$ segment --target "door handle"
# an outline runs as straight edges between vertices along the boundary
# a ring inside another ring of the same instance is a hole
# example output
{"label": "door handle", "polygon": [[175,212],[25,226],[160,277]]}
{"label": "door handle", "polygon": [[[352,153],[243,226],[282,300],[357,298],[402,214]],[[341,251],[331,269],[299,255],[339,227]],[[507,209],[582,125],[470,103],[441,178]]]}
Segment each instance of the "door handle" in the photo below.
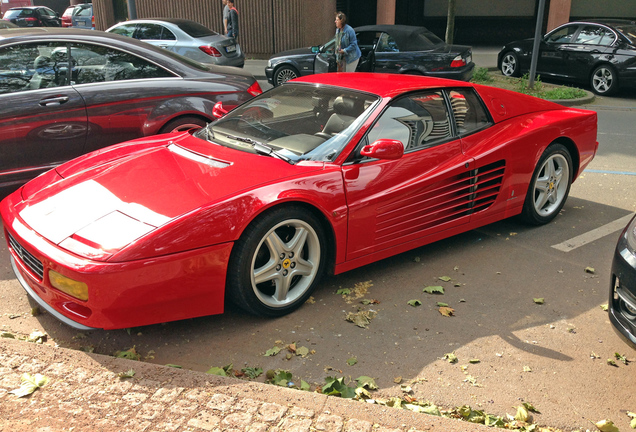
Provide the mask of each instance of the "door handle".
{"label": "door handle", "polygon": [[60,105],[69,101],[69,97],[67,96],[55,96],[43,99],[39,102],[39,105],[44,106],[54,106]]}

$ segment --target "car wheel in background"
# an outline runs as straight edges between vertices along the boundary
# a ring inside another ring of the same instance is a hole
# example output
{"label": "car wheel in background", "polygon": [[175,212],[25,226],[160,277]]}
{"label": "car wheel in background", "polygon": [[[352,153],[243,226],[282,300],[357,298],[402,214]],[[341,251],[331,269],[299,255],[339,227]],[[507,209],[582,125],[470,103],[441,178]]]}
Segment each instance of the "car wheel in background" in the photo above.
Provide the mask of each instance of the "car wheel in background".
{"label": "car wheel in background", "polygon": [[547,147],[536,166],[525,200],[521,216],[528,223],[535,225],[546,224],[556,217],[562,208],[568,196],[572,179],[572,161],[568,149],[561,144],[555,143]]}
{"label": "car wheel in background", "polygon": [[500,69],[503,75],[512,77],[516,77],[520,76],[520,67],[517,54],[512,51],[509,51],[504,54],[502,58]]}
{"label": "car wheel in background", "polygon": [[618,85],[618,79],[615,71],[613,67],[607,64],[597,66],[594,70],[591,77],[591,87],[595,94],[602,95],[610,95],[616,92]]}
{"label": "car wheel in background", "polygon": [[231,301],[240,307],[253,314],[272,317],[285,315],[301,306],[309,297],[323,274],[326,260],[326,238],[320,222],[311,212],[298,206],[283,206],[266,213],[257,219],[248,227],[234,246],[228,267],[227,284],[226,292]]}
{"label": "car wheel in background", "polygon": [[207,122],[200,118],[187,116],[189,117],[183,117],[177,118],[169,122],[160,129],[159,133],[164,133],[181,132],[186,131],[192,129],[198,129],[206,126]]}
{"label": "car wheel in background", "polygon": [[287,81],[298,77],[299,75],[293,67],[289,66],[282,66],[275,70],[273,79],[275,87],[276,86],[280,85]]}

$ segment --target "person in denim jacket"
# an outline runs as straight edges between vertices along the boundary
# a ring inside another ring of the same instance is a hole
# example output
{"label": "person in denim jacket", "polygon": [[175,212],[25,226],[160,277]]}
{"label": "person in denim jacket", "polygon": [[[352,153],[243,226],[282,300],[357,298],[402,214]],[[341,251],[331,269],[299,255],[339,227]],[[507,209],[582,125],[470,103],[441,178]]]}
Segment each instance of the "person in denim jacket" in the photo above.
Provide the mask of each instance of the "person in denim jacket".
{"label": "person in denim jacket", "polygon": [[352,27],[346,24],[347,19],[345,14],[341,12],[336,12],[335,17],[336,33],[335,37],[336,41],[336,59],[338,66],[338,72],[355,72],[358,63],[361,56],[361,52],[358,46],[355,32]]}

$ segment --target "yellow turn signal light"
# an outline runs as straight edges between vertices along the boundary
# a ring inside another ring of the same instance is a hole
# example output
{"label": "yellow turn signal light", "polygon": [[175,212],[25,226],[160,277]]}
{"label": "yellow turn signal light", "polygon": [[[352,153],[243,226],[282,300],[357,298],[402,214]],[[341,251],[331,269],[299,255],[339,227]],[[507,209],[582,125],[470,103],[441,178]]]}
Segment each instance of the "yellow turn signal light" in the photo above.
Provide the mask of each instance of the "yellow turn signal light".
{"label": "yellow turn signal light", "polygon": [[86,284],[82,282],[79,282],[64,276],[54,271],[50,270],[49,273],[49,278],[51,285],[59,290],[76,298],[84,301],[88,301],[88,288]]}

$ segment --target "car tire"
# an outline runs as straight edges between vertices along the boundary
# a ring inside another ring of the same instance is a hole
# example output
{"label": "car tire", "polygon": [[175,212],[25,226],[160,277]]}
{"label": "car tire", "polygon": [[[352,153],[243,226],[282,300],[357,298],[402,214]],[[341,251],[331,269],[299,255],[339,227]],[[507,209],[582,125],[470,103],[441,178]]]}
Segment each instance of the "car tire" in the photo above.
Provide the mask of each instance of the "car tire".
{"label": "car tire", "polygon": [[280,85],[286,82],[299,76],[298,72],[291,66],[284,65],[277,68],[273,76],[273,82],[274,86]]}
{"label": "car tire", "polygon": [[524,221],[533,225],[540,225],[548,223],[558,215],[568,197],[573,175],[573,166],[571,156],[567,148],[561,144],[555,143],[547,147],[538,162],[529,185],[521,215]]}
{"label": "car tire", "polygon": [[198,129],[206,126],[207,122],[202,118],[190,116],[180,117],[172,120],[162,127],[159,131],[159,133],[173,133],[182,132],[193,129]]}
{"label": "car tire", "polygon": [[500,69],[503,75],[511,77],[520,77],[520,68],[519,59],[516,53],[512,51],[508,51],[503,55],[501,60]]}
{"label": "car tire", "polygon": [[591,76],[590,84],[593,92],[599,95],[610,95],[615,93],[618,87],[618,78],[614,68],[608,64],[604,64],[596,67]]}
{"label": "car tire", "polygon": [[226,289],[227,296],[234,304],[255,315],[274,317],[282,316],[295,310],[307,300],[315,288],[324,272],[327,254],[324,230],[318,218],[305,208],[296,205],[278,207],[262,215],[249,225],[234,246],[229,260]]}

